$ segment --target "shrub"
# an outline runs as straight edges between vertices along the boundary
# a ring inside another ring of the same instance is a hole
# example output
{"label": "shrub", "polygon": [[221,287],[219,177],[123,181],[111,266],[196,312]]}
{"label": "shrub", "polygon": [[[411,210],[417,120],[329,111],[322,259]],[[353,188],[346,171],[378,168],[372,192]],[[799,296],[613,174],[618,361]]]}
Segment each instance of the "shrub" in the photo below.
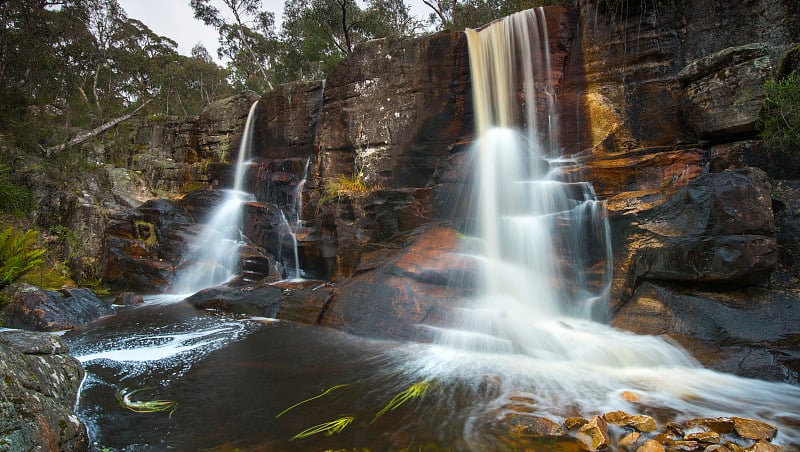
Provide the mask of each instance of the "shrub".
{"label": "shrub", "polygon": [[797,73],[793,72],[784,78],[775,80],[768,80],[764,83],[763,90],[765,98],[759,124],[761,135],[767,145],[773,148],[787,152],[800,152],[800,82]]}
{"label": "shrub", "polygon": [[30,190],[22,185],[12,180],[10,167],[0,164],[0,212],[12,214],[20,218],[31,211],[33,207],[33,196]]}
{"label": "shrub", "polygon": [[332,201],[339,197],[340,195],[348,193],[364,193],[368,191],[363,175],[361,174],[354,175],[350,177],[340,174],[334,180],[325,181],[320,200],[320,203],[324,203]]}
{"label": "shrub", "polygon": [[37,230],[28,230],[24,233],[17,231],[12,227],[9,227],[0,232],[0,288],[15,281],[31,269],[44,262],[42,257],[46,250],[37,247],[35,242],[38,234]]}

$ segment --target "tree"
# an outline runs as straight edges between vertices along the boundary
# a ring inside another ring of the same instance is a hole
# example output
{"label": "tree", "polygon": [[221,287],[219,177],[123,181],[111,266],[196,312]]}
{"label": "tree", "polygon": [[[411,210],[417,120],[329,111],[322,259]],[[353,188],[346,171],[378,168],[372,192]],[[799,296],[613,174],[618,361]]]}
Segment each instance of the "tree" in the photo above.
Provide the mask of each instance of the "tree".
{"label": "tree", "polygon": [[195,18],[218,30],[220,46],[218,52],[219,58],[230,58],[229,67],[232,77],[239,86],[263,91],[272,89],[271,74],[274,59],[278,52],[278,41],[274,31],[274,13],[261,10],[261,0],[221,0],[232,14],[233,21],[227,20],[217,8],[210,4],[210,0],[191,0],[190,4],[195,12]]}

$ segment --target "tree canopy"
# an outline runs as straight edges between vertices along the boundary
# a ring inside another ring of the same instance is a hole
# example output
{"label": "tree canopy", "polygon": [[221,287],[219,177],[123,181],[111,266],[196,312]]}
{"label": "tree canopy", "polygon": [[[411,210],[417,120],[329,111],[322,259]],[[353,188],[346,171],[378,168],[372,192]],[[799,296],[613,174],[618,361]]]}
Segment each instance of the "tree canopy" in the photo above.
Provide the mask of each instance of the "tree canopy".
{"label": "tree canopy", "polygon": [[245,89],[265,93],[278,84],[299,80],[323,79],[340,60],[353,52],[357,45],[371,39],[405,37],[438,30],[454,30],[477,26],[518,10],[554,1],[550,0],[424,0],[432,11],[425,22],[411,14],[407,0],[286,0],[281,27],[277,31],[274,13],[264,9],[262,0],[187,0],[196,18],[217,29],[220,46],[217,55],[226,65],[220,68],[205,48],[196,45],[190,56],[179,55],[176,42],[152,31],[141,21],[128,17],[116,0],[0,0],[0,106],[0,133],[12,136],[20,143],[46,148],[69,139],[81,130],[92,129],[137,110],[150,115],[194,115],[209,102]]}

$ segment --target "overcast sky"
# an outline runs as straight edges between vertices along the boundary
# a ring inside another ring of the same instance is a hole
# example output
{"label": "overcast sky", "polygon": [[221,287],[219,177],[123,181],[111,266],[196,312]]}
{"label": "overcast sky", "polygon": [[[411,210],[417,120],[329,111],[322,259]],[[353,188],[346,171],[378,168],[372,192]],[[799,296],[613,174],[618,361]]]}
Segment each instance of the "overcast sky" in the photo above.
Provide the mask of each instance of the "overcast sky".
{"label": "overcast sky", "polygon": [[[215,30],[204,25],[201,21],[194,19],[194,14],[189,4],[191,0],[118,0],[128,17],[138,19],[159,35],[169,37],[178,43],[178,52],[184,55],[190,55],[191,50],[198,42],[203,44],[215,59],[218,46],[218,36]],[[262,0],[263,8],[274,13],[276,21],[276,30],[280,31],[280,24],[282,20],[284,0]],[[412,11],[420,17],[427,17],[430,10],[419,0],[407,0],[412,7]],[[211,0],[224,13],[226,9],[220,0]]]}

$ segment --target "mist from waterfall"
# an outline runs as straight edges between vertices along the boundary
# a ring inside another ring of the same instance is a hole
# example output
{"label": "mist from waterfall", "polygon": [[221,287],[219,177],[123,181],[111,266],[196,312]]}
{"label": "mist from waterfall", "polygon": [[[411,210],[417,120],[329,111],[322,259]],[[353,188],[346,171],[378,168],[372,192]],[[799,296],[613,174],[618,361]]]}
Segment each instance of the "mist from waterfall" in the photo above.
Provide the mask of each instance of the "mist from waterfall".
{"label": "mist from waterfall", "polygon": [[172,289],[174,293],[188,294],[226,282],[238,274],[240,269],[239,248],[243,240],[242,229],[242,203],[254,200],[252,195],[244,191],[244,187],[247,165],[252,150],[255,118],[258,102],[254,102],[249,111],[238,150],[237,161],[234,168],[234,181],[232,189],[226,190],[222,202],[211,211],[202,231],[190,245],[190,250],[185,259],[188,265],[178,271]]}

